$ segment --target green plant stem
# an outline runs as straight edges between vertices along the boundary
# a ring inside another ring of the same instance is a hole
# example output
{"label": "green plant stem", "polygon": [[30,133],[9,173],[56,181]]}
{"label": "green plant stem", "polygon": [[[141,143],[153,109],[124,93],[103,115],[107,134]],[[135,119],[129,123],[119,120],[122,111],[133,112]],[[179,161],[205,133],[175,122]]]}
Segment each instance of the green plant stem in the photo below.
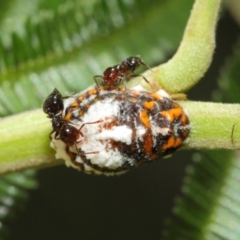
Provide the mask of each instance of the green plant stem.
{"label": "green plant stem", "polygon": [[215,31],[221,0],[196,0],[186,27],[184,35],[178,50],[172,59],[148,72],[145,76],[152,82],[156,82],[162,86],[167,91],[171,93],[177,93],[186,91],[196,84],[201,78],[207,70],[211,62],[215,47]]}
{"label": "green plant stem", "polygon": [[40,110],[34,110],[4,118],[0,119],[0,132],[1,136],[0,145],[0,173],[6,173],[25,169],[30,168],[43,167],[46,165],[54,165],[59,163],[59,160],[56,160],[54,156],[54,151],[50,148],[49,143],[50,141],[48,136],[51,131],[51,127],[50,120],[46,118],[46,115]]}
{"label": "green plant stem", "polygon": [[217,103],[201,102],[185,101],[181,101],[181,106],[188,112],[191,123],[191,131],[190,138],[188,144],[187,144],[189,148],[200,149],[240,149],[240,127],[239,123],[240,111],[240,104],[229,104]]}
{"label": "green plant stem", "polygon": [[[40,109],[1,119],[0,122],[1,127],[0,132],[1,139],[0,144],[0,174],[31,168],[42,167],[50,165],[54,165],[64,162],[55,159],[54,152],[50,147],[49,133],[51,132],[51,125],[50,121]],[[240,125],[238,124],[240,117],[240,104],[228,104],[201,102],[183,101],[179,101],[180,105],[184,108],[189,115],[191,126],[191,131],[189,139],[186,144],[187,148],[210,149],[216,148],[227,149],[240,149]]]}

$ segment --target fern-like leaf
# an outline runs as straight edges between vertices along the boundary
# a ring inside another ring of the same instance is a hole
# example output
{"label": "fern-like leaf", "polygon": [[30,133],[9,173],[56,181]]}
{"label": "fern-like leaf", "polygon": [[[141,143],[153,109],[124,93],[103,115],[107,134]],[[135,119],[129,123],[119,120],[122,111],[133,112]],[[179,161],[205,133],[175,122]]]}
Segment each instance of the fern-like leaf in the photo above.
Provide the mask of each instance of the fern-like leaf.
{"label": "fern-like leaf", "polygon": [[[0,39],[0,101],[2,105],[0,115],[5,116],[13,112],[19,112],[41,106],[42,101],[55,86],[64,93],[78,91],[93,83],[93,75],[102,73],[105,68],[118,62],[130,55],[140,54],[148,64],[160,59],[179,42],[182,31],[188,15],[186,9],[190,9],[192,2],[187,0],[182,4],[175,0],[165,2],[154,1],[150,3],[145,0],[129,2],[122,0],[106,1],[107,0],[97,1],[92,5],[71,0],[59,6],[56,11],[42,10],[34,16],[28,18],[24,24],[24,34],[10,33],[11,42],[7,44]],[[172,22],[179,22],[169,29],[166,25]],[[169,11],[170,15],[162,13]],[[176,13],[173,17],[171,12]]]}
{"label": "fern-like leaf", "polygon": [[35,179],[35,171],[29,170],[22,173],[9,174],[1,178],[0,183],[0,239],[5,239],[8,234],[8,228],[7,226],[11,220],[13,220],[18,212],[22,210],[28,198],[28,190],[37,188],[37,183]]}

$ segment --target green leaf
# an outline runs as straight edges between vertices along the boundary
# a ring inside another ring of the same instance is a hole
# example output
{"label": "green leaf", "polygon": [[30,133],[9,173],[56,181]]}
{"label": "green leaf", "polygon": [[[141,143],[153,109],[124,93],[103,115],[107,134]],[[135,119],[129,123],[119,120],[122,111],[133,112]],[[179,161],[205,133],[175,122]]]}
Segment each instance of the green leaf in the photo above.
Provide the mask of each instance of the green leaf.
{"label": "green leaf", "polygon": [[39,0],[36,0],[30,1],[23,5],[23,1],[19,0],[12,0],[10,1],[6,0],[2,0],[0,6],[1,6],[0,19],[0,27],[1,37],[7,45],[10,39],[10,35],[14,32],[16,32],[21,35],[24,33],[24,23],[29,16],[36,14],[38,7]]}
{"label": "green leaf", "polygon": [[[164,239],[192,239],[196,240],[219,239],[238,239],[240,236],[237,229],[233,230],[233,225],[230,229],[231,221],[235,221],[236,225],[240,223],[240,219],[237,212],[234,212],[231,206],[234,206],[238,198],[239,187],[237,185],[238,177],[238,173],[240,169],[239,161],[237,161],[236,156],[230,151],[208,151],[205,155],[197,154],[194,155],[194,165],[187,168],[187,176],[185,179],[182,191],[183,196],[176,199],[175,206],[173,210],[174,217],[167,222],[167,228],[164,233]],[[238,238],[231,238],[232,235],[238,236]]]}
{"label": "green leaf", "polygon": [[10,174],[5,176],[0,179],[0,238],[4,240],[7,236],[9,231],[7,226],[16,216],[17,213],[22,209],[26,202],[28,198],[28,190],[34,189],[37,187],[37,183],[35,179],[35,171],[29,170],[21,173]]}
{"label": "green leaf", "polygon": [[240,65],[240,38],[234,48],[232,57],[229,57],[223,69],[222,69],[220,78],[218,82],[219,84],[219,90],[215,92],[215,99],[218,100],[232,102],[240,102],[240,97],[239,93],[240,85],[239,81],[240,77],[239,67]]}
{"label": "green leaf", "polygon": [[102,73],[105,68],[118,62],[130,55],[140,54],[148,65],[160,60],[179,43],[192,1],[188,0],[181,4],[178,0],[164,1],[155,1],[149,2],[145,1],[131,2],[120,0],[109,3],[102,1],[81,4],[76,1],[69,1],[59,6],[57,10],[49,11],[42,10],[32,17],[28,18],[24,24],[24,35],[13,32],[11,36],[11,43],[6,45],[2,39],[0,43],[0,99],[2,103],[0,115],[4,116],[41,106],[42,101],[55,86],[63,93],[76,92],[93,83],[93,75]]}

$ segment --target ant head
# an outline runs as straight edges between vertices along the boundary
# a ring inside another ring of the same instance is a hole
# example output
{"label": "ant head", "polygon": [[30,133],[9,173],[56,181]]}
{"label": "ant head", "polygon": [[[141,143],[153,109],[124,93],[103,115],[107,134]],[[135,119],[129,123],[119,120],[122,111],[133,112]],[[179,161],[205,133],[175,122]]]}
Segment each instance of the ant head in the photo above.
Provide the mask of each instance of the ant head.
{"label": "ant head", "polygon": [[123,64],[126,64],[129,70],[131,70],[133,73],[137,67],[138,68],[140,65],[145,65],[139,57],[130,57],[123,61]]}
{"label": "ant head", "polygon": [[44,102],[43,105],[43,111],[51,118],[58,113],[63,110],[63,105],[62,96],[60,92],[55,88],[53,91],[47,98]]}

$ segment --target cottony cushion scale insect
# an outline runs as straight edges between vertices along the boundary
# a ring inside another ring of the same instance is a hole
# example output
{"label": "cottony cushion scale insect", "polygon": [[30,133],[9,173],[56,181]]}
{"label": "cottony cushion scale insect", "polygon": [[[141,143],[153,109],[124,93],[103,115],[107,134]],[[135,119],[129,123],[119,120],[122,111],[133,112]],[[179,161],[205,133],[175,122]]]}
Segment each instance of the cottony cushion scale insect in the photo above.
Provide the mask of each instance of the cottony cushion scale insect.
{"label": "cottony cushion scale insect", "polygon": [[[63,110],[57,112],[58,118],[62,119],[60,127],[51,134],[51,145],[56,151],[56,157],[64,159],[67,165],[84,171],[88,173],[111,175],[115,175],[124,172],[133,166],[137,166],[143,163],[150,162],[170,154],[183,145],[187,140],[190,130],[190,126],[188,117],[185,111],[162,90],[154,93],[150,92],[105,86],[105,87],[92,88],[73,96],[62,98]],[[65,130],[69,128],[76,130],[69,132]],[[50,118],[55,119],[51,114]]]}

